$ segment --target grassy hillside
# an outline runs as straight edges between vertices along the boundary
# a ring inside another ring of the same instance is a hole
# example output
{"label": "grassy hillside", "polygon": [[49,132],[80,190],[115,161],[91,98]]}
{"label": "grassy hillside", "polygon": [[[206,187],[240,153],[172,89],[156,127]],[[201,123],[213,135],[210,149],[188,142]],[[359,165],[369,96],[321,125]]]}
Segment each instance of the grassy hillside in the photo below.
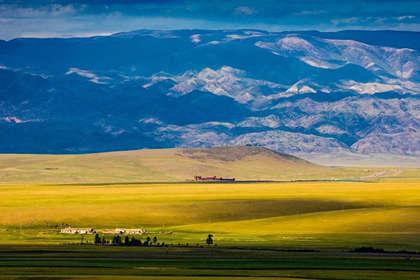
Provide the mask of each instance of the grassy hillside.
{"label": "grassy hillside", "polygon": [[228,177],[234,177],[238,180],[286,180],[321,179],[352,179],[377,173],[376,169],[368,170],[357,168],[334,168],[317,165],[289,155],[279,153],[260,147],[215,147],[217,148],[142,150],[79,155],[34,155],[4,154],[0,155],[0,182],[50,182],[54,183],[71,182],[163,182],[192,180],[195,175],[209,176],[214,175]]}

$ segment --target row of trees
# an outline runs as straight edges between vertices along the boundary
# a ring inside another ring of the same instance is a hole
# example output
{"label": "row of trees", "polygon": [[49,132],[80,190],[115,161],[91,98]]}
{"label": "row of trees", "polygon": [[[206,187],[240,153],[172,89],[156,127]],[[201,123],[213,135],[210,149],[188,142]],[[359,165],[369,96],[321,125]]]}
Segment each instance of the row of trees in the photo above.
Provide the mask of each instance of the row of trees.
{"label": "row of trees", "polygon": [[[122,236],[118,235],[113,236],[112,240],[106,240],[105,235],[101,238],[98,233],[95,236],[94,240],[94,244],[97,245],[106,245],[110,244],[116,246],[145,246],[153,244],[154,245],[159,245],[158,240],[156,236],[152,239],[148,236],[144,242],[143,242],[139,239],[135,239],[137,238],[133,237],[130,239],[127,235],[124,240],[123,242],[122,240]],[[164,241],[161,245],[164,246]]]}
{"label": "row of trees", "polygon": [[[136,239],[134,236],[130,239],[127,235],[124,240],[123,242],[122,240],[122,236],[118,235],[113,236],[112,240],[106,240],[105,235],[101,238],[99,234],[97,233],[94,238],[94,244],[97,245],[108,245],[110,244],[116,246],[139,246],[158,245],[165,246],[164,242],[163,241],[161,245],[158,241],[156,235],[152,240],[148,235],[145,241],[143,243],[140,239]],[[213,236],[214,235],[210,234],[207,236],[206,243],[208,245],[212,245],[213,243]]]}

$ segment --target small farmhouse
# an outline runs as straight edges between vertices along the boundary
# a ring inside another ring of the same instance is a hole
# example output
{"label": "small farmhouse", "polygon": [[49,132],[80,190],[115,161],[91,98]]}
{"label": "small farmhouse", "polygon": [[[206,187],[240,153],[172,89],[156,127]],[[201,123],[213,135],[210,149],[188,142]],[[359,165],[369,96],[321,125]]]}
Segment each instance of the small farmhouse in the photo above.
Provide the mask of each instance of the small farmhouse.
{"label": "small farmhouse", "polygon": [[147,232],[143,229],[125,229],[125,233],[128,234],[134,234],[139,235],[144,234]]}
{"label": "small farmhouse", "polygon": [[93,234],[97,232],[92,229],[93,228],[66,228],[61,230],[61,233],[72,234]]}
{"label": "small farmhouse", "polygon": [[124,234],[126,230],[124,229],[117,228],[116,230],[115,228],[115,233],[118,234]]}
{"label": "small farmhouse", "polygon": [[144,234],[147,232],[143,229],[122,229],[118,228],[114,230],[107,230],[101,233],[106,234],[135,234],[139,235]]}

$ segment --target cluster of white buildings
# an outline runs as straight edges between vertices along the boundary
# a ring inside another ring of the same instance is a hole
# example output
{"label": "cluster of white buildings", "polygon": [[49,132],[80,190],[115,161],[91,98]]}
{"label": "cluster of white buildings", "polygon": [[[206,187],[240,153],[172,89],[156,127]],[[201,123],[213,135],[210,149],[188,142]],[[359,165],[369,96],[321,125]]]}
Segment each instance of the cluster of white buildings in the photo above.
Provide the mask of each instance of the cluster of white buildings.
{"label": "cluster of white buildings", "polygon": [[92,229],[93,228],[65,228],[61,230],[61,233],[74,234],[93,234],[97,232]]}
{"label": "cluster of white buildings", "polygon": [[[101,232],[104,234],[124,234],[141,235],[146,233],[147,232],[143,229],[117,229],[113,230],[109,230]],[[60,231],[61,233],[70,234],[94,234],[97,232],[91,228],[73,228],[67,227],[69,228],[65,228]]]}
{"label": "cluster of white buildings", "polygon": [[120,234],[130,234],[141,235],[146,233],[147,232],[143,229],[115,229],[116,232]]}

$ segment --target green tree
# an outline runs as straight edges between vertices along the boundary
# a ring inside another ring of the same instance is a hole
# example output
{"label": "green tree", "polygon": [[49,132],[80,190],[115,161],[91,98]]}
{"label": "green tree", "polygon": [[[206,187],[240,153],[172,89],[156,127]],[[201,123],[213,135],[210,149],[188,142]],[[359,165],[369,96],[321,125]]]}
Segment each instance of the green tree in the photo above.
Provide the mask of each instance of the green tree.
{"label": "green tree", "polygon": [[131,239],[131,245],[134,246],[141,246],[142,244],[141,240],[139,239],[135,239],[133,236]]}
{"label": "green tree", "polygon": [[130,241],[128,236],[125,237],[124,245],[126,246],[130,246],[130,244],[131,246]]}
{"label": "green tree", "polygon": [[118,245],[118,246],[122,245],[122,241],[121,236],[117,235],[116,240],[116,245]]}
{"label": "green tree", "polygon": [[101,244],[101,239],[98,233],[96,233],[94,240],[94,244],[97,245]]}
{"label": "green tree", "polygon": [[102,245],[105,245],[107,242],[105,238],[105,236],[103,236],[101,242]]}
{"label": "green tree", "polygon": [[213,236],[212,234],[208,234],[208,236],[206,240],[206,244],[209,245],[213,244],[213,238],[212,240]]}
{"label": "green tree", "polygon": [[147,237],[146,240],[149,244],[151,240],[151,239],[148,235]]}
{"label": "green tree", "polygon": [[156,235],[153,239],[153,244],[155,244],[155,246],[157,242],[157,238]]}

